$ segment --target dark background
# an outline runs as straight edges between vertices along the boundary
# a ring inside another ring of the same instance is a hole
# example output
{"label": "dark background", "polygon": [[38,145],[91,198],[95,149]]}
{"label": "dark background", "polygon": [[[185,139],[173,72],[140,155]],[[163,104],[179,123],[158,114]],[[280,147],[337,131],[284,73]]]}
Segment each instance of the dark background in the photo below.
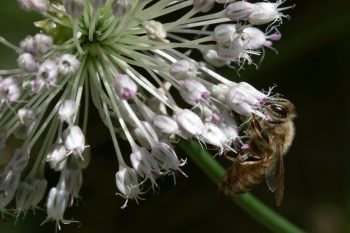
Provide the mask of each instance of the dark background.
{"label": "dark background", "polygon": [[[279,54],[268,51],[258,71],[250,67],[240,73],[240,79],[233,70],[220,70],[225,76],[237,80],[245,80],[260,89],[267,89],[274,84],[278,85],[276,91],[283,94],[296,105],[298,116],[295,121],[296,125],[296,138],[285,160],[286,180],[285,198],[281,207],[275,207],[273,196],[263,184],[258,187],[252,192],[273,209],[309,232],[320,233],[350,232],[350,180],[349,129],[350,90],[349,72],[350,14],[349,5],[344,1],[295,0],[284,4],[296,3],[297,7],[288,11],[291,17],[290,21],[284,19],[284,24],[279,28],[283,35],[282,40],[274,44]],[[95,124],[92,131],[100,133],[88,136],[88,141],[92,148],[92,160],[90,166],[84,172],[84,182],[81,194],[85,202],[68,210],[65,215],[67,219],[73,217],[81,222],[81,226],[75,224],[63,226],[64,232],[155,232],[237,232],[241,233],[256,232],[269,232],[252,219],[233,203],[219,196],[216,186],[189,160],[184,169],[189,178],[179,175],[175,187],[170,176],[161,180],[159,193],[146,195],[146,200],[141,202],[139,206],[131,201],[125,210],[120,209],[124,199],[115,196],[116,189],[114,176],[117,166],[114,152],[107,133],[100,124]],[[15,0],[1,0],[0,17],[0,35],[16,44],[28,34],[34,34],[36,30],[31,22],[41,18],[37,15],[20,11]],[[54,232],[54,224],[39,226],[46,216],[43,212],[34,216],[30,213],[24,221],[19,221],[15,227],[12,223],[0,223],[0,232]],[[0,69],[15,67],[16,55],[0,44]],[[186,157],[183,153],[179,152],[179,157]]]}

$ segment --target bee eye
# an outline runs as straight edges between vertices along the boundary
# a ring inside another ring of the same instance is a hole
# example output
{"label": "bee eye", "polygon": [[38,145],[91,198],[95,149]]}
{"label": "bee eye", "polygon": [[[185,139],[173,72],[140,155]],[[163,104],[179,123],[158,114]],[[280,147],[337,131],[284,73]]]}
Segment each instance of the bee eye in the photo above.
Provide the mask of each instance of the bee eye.
{"label": "bee eye", "polygon": [[283,106],[273,104],[273,105],[270,106],[273,111],[281,117],[287,117],[288,113],[286,109],[287,108],[281,107]]}

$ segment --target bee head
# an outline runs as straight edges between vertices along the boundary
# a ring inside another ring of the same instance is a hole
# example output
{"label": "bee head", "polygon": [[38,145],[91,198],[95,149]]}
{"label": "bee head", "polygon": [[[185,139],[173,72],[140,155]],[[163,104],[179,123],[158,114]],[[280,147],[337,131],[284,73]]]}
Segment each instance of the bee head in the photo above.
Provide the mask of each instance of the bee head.
{"label": "bee head", "polygon": [[265,115],[269,117],[269,122],[275,124],[283,123],[292,119],[296,116],[295,108],[294,106],[289,100],[281,98],[272,98],[265,102],[263,106],[263,111]]}

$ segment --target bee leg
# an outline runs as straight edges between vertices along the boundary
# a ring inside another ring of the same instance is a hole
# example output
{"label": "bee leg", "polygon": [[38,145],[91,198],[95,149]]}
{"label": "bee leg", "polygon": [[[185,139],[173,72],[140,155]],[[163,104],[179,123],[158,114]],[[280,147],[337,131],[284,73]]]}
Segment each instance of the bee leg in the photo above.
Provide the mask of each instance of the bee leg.
{"label": "bee leg", "polygon": [[270,143],[269,137],[267,133],[263,130],[259,122],[256,118],[255,114],[252,114],[252,123],[253,127],[257,133],[261,136],[262,139],[268,143]]}
{"label": "bee leg", "polygon": [[231,161],[235,162],[239,162],[239,159],[236,157],[229,156],[231,155],[228,153],[224,153],[225,158]]}

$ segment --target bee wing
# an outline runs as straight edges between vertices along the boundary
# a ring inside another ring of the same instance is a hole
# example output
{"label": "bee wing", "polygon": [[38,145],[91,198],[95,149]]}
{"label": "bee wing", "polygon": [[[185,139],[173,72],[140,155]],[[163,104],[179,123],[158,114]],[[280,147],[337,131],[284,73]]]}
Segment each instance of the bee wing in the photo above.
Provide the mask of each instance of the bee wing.
{"label": "bee wing", "polygon": [[268,186],[271,191],[275,193],[275,196],[276,202],[278,206],[280,205],[283,198],[284,188],[284,166],[283,161],[282,144],[278,143],[277,146],[276,151],[273,155],[271,159],[270,164],[266,171],[265,176],[266,181]]}

